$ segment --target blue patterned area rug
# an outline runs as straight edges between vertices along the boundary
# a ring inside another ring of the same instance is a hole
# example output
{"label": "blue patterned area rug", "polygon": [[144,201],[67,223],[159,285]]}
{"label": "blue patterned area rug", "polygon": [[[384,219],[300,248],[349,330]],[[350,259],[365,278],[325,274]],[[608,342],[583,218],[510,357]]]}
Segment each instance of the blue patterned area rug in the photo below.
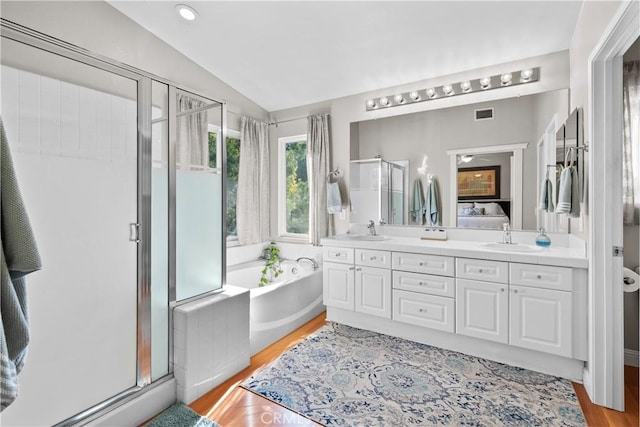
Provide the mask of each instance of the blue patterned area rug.
{"label": "blue patterned area rug", "polygon": [[555,377],[406,340],[334,323],[330,323],[288,351],[244,382],[242,387],[259,394],[315,421],[328,426],[401,426],[425,425],[488,426],[584,426],[586,423],[570,381]]}

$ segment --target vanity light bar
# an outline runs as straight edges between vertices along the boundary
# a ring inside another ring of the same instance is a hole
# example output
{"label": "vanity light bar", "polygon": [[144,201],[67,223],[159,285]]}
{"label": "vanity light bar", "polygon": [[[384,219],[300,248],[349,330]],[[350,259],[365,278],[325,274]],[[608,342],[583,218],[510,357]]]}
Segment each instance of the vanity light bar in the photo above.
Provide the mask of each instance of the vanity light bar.
{"label": "vanity light bar", "polygon": [[502,88],[535,82],[539,80],[540,72],[540,67],[482,77],[475,79],[423,89],[416,91],[412,91],[370,99],[366,101],[366,111],[370,111],[392,107],[454,96],[462,95],[470,93]]}

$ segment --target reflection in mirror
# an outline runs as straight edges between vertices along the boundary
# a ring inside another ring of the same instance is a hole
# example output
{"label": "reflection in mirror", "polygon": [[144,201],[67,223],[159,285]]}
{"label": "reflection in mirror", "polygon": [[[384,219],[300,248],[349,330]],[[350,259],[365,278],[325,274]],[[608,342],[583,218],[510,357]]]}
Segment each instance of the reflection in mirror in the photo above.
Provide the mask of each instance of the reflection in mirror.
{"label": "reflection in mirror", "polygon": [[[442,203],[441,210],[442,225],[448,227],[460,226],[457,216],[458,209],[457,198],[446,196],[457,190],[457,168],[500,166],[500,194],[479,198],[477,203],[497,203],[511,224],[518,223],[522,229],[533,230],[537,229],[537,196],[540,184],[537,168],[537,143],[555,116],[560,124],[568,115],[568,90],[564,89],[537,94],[409,114],[351,123],[351,160],[370,159],[378,155],[390,162],[400,159],[409,159],[404,180],[412,185],[417,180],[422,180],[423,188],[427,188],[426,175],[438,179]],[[488,157],[501,151],[483,152],[484,147],[511,146],[526,143],[526,148],[521,150],[521,166],[515,170],[509,157],[514,153],[512,149],[505,147],[503,157]],[[418,173],[424,155],[429,158],[425,175]],[[410,215],[405,215],[404,225],[421,225]],[[362,218],[352,213],[350,219],[351,223],[363,223],[370,218]],[[352,194],[352,210],[359,210],[358,201]],[[456,151],[457,158],[452,162],[446,151]],[[493,110],[488,119],[477,112]],[[516,207],[512,200],[515,194],[522,200]],[[412,206],[413,192],[408,192],[408,206]],[[489,210],[500,213],[492,204]],[[521,184],[513,185],[516,177]]]}
{"label": "reflection in mirror", "polygon": [[390,162],[377,158],[372,159],[352,161],[350,174],[351,178],[351,202],[353,207],[351,214],[352,222],[367,223],[371,220],[382,223],[396,225],[405,223],[406,217],[405,167],[401,164],[409,162]]}

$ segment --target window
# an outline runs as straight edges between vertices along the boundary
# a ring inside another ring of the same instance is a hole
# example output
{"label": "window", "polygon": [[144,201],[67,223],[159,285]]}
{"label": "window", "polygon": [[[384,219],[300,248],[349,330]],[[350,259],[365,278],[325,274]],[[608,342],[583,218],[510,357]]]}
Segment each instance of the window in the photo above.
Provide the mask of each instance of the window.
{"label": "window", "polygon": [[[236,211],[238,180],[240,145],[240,136],[239,132],[231,130],[227,130],[226,145],[226,154],[227,158],[226,167],[226,217],[227,243],[237,241],[237,232]],[[222,164],[222,158],[218,156],[219,151],[220,127],[209,125],[208,141],[209,143],[209,168],[221,168]]]}
{"label": "window", "polygon": [[279,182],[278,186],[279,198],[279,236],[307,239],[309,226],[309,190],[307,174],[307,146],[306,135],[299,135],[294,137],[279,138],[279,157],[278,168]]}

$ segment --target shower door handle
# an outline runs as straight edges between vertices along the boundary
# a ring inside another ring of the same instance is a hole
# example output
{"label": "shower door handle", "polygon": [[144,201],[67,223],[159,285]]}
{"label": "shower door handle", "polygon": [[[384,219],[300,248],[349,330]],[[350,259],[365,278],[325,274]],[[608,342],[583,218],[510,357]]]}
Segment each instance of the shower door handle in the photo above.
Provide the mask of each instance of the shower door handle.
{"label": "shower door handle", "polygon": [[138,243],[141,241],[139,237],[140,223],[131,223],[129,224],[130,228],[130,235],[129,240],[132,242]]}

